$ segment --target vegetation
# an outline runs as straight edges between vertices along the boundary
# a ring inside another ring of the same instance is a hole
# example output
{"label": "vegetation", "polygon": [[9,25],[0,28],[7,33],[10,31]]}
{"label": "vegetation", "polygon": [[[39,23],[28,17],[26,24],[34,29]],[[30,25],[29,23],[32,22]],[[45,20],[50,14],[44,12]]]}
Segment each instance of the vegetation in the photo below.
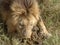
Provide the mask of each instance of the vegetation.
{"label": "vegetation", "polygon": [[41,5],[43,11],[42,12],[42,16],[46,26],[48,30],[48,31],[52,33],[52,37],[49,39],[45,39],[45,41],[43,41],[43,45],[60,45],[60,0],[45,0],[47,1],[43,0],[43,3]]}

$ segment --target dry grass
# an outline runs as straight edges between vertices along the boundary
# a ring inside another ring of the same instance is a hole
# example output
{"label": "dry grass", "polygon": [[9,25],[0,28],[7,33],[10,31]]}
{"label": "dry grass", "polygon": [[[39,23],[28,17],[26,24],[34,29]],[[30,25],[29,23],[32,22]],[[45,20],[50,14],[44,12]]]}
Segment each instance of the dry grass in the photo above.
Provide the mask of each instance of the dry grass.
{"label": "dry grass", "polygon": [[60,45],[60,0],[49,0],[49,1],[46,5],[44,1],[44,4],[42,4],[43,6],[42,5],[43,9],[42,7],[43,10],[42,15],[45,15],[43,16],[42,16],[46,25],[46,26],[49,32],[50,31],[51,32],[53,36],[49,39],[45,39],[45,41],[43,41],[43,45]]}

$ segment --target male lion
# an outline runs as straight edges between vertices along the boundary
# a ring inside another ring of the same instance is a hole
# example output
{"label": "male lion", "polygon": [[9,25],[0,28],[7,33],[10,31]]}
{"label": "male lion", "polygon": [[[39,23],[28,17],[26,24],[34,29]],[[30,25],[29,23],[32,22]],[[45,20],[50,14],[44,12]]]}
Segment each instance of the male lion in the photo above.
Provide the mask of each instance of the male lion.
{"label": "male lion", "polygon": [[40,11],[39,6],[36,0],[0,0],[0,12],[5,25],[7,25],[8,33],[12,33],[16,31],[20,33],[18,34],[23,34],[25,38],[31,38],[32,31],[33,27],[37,25],[38,22],[39,24],[39,28],[41,25],[42,30],[42,34],[45,35],[50,36],[50,32],[49,34],[40,16]]}

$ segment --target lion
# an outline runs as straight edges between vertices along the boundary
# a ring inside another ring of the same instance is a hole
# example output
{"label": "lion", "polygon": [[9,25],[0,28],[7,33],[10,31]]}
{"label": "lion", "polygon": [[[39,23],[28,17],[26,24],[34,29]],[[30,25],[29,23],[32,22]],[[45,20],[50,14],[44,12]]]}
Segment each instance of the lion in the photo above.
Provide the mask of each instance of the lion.
{"label": "lion", "polygon": [[39,5],[37,1],[35,0],[1,0],[0,5],[0,11],[4,24],[8,26],[7,27],[8,33],[12,33],[11,34],[16,31],[19,32],[20,35],[23,36],[21,34],[25,35],[23,37],[27,38],[31,38],[32,32],[33,27],[37,25],[42,28],[42,32],[41,33],[46,36],[51,36],[51,35],[47,30],[40,15],[41,11],[39,7]]}

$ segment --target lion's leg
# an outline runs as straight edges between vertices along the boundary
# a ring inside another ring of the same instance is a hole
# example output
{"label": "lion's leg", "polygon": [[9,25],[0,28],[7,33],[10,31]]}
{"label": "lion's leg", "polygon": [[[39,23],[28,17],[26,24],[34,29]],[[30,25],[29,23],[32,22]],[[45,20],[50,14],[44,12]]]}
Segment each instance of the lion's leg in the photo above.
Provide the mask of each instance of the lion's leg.
{"label": "lion's leg", "polygon": [[52,36],[47,30],[41,17],[40,16],[40,21],[38,23],[40,24],[38,24],[41,29],[41,34],[45,37],[51,37]]}

